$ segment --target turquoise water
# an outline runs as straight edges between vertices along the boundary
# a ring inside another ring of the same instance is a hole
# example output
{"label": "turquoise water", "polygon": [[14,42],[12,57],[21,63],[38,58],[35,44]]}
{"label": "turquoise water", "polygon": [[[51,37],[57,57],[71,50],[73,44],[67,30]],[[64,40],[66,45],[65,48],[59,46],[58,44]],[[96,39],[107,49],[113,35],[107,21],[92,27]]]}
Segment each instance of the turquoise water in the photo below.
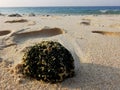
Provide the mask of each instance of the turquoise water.
{"label": "turquoise water", "polygon": [[120,6],[103,6],[105,7],[101,6],[102,7],[98,6],[100,7],[3,7],[5,8],[1,7],[0,8],[0,13],[7,14],[17,13],[22,14],[30,14],[28,13],[42,14],[42,15],[45,14],[63,14],[76,15],[83,14],[81,15],[86,14],[120,14]]}

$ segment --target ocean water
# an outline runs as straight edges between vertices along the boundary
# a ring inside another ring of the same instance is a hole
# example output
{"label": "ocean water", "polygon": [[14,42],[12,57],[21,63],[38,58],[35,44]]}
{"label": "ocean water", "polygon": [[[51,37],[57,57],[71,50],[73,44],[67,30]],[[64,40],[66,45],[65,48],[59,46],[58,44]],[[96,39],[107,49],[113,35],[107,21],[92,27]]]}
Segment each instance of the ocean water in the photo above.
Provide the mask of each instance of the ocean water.
{"label": "ocean water", "polygon": [[120,14],[120,6],[98,6],[94,7],[96,6],[92,7],[93,6],[89,7],[0,7],[0,13],[5,14],[14,14],[12,13],[27,14],[32,13],[44,15],[45,14],[61,14],[76,15],[84,15],[88,14],[86,15],[91,14]]}

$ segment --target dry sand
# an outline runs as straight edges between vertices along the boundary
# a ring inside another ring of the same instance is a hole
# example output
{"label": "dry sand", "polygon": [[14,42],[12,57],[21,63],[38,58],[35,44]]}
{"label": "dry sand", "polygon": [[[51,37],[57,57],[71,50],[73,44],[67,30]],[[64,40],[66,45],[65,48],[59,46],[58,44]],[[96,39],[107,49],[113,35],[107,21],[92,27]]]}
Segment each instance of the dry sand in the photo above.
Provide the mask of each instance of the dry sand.
{"label": "dry sand", "polygon": [[[0,16],[0,90],[120,90],[120,35],[120,15],[101,15],[95,16],[91,15],[79,16],[50,16],[49,17],[43,16],[39,16],[31,17],[27,16],[19,17],[14,17]],[[42,41],[43,40],[51,40],[60,42],[63,45],[71,52],[74,58],[75,62],[75,74],[76,74],[73,78],[67,79],[64,82],[56,84],[51,84],[47,83],[47,84],[40,81],[32,80],[31,79],[22,77],[21,74],[16,74],[15,70],[14,72],[14,67],[20,63],[22,59],[24,50],[28,47],[36,43],[38,43]],[[28,22],[17,22],[20,20],[25,20]],[[14,23],[5,23],[6,21],[10,21],[10,22],[14,21]]]}

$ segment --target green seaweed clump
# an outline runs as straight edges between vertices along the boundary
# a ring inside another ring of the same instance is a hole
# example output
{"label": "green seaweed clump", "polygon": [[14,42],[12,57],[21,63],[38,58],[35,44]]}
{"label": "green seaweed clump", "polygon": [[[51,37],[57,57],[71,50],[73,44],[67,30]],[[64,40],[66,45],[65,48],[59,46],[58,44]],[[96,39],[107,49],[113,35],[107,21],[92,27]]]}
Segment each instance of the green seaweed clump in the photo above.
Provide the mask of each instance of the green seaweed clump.
{"label": "green seaweed clump", "polygon": [[26,74],[24,75],[29,76],[38,80],[43,80],[41,81],[53,83],[61,82],[65,79],[71,77],[75,76],[74,75],[74,60],[72,56],[68,50],[59,43],[58,42],[48,41],[43,41],[40,43],[30,47],[25,53],[23,59],[23,74]]}

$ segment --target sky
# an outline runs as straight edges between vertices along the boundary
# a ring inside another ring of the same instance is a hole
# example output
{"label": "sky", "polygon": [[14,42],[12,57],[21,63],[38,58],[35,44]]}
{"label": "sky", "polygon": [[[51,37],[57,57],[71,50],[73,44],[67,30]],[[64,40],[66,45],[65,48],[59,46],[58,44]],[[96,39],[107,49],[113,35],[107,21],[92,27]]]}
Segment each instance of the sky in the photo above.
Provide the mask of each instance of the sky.
{"label": "sky", "polygon": [[120,0],[0,0],[0,7],[16,7],[27,6],[25,7],[34,6],[120,6]]}

